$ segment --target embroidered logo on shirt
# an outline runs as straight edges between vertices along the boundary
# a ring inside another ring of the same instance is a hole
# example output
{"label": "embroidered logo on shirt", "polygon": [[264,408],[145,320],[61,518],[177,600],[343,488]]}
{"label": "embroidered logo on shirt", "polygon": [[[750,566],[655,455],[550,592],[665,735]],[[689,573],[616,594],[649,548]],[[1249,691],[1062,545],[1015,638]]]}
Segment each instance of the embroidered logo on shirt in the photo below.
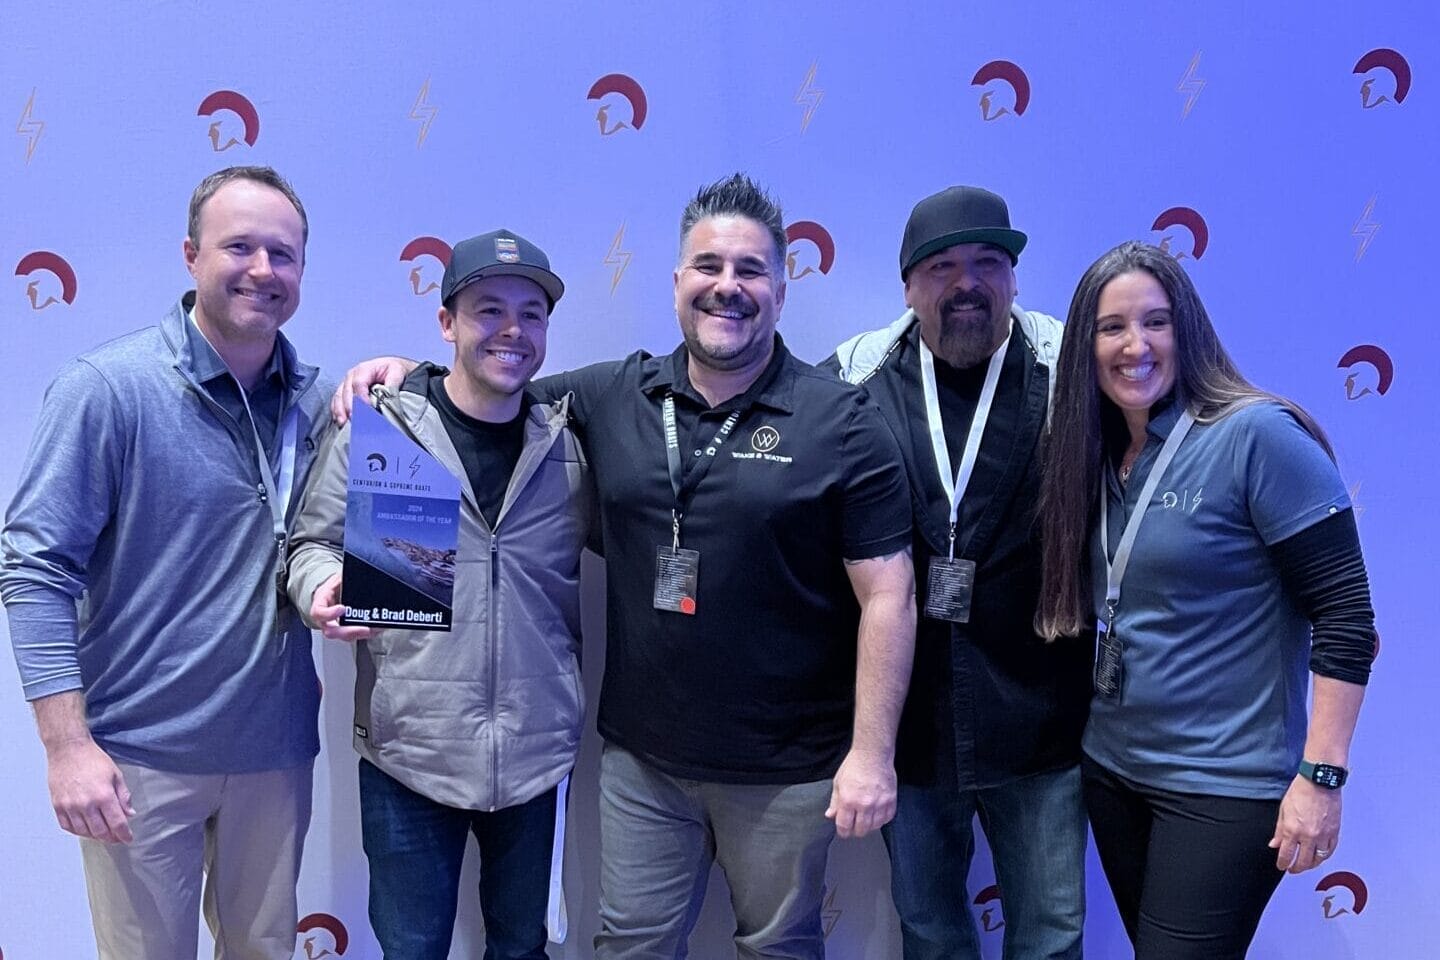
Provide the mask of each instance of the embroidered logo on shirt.
{"label": "embroidered logo on shirt", "polygon": [[780,433],[770,425],[763,425],[755,430],[751,439],[751,448],[757,452],[764,453],[772,452],[777,448],[780,441]]}
{"label": "embroidered logo on shirt", "polygon": [[736,450],[730,451],[733,460],[759,460],[788,465],[794,461],[792,457],[775,453],[781,441],[779,430],[767,424],[759,427],[753,432],[750,441],[751,452]]}
{"label": "embroidered logo on shirt", "polygon": [[1178,492],[1171,490],[1162,494],[1160,502],[1162,507],[1167,510],[1179,508],[1183,513],[1193,515],[1200,505],[1203,499],[1203,487],[1197,489],[1193,495],[1186,489]]}

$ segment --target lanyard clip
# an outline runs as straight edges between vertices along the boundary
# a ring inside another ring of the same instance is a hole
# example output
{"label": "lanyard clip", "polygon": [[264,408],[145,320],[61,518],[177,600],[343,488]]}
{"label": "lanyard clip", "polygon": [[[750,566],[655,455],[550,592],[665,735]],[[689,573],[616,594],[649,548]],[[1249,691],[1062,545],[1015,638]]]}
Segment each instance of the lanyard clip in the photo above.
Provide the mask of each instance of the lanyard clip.
{"label": "lanyard clip", "polygon": [[672,549],[678,551],[679,547],[679,539],[681,515],[678,510],[672,509]]}
{"label": "lanyard clip", "polygon": [[949,548],[948,559],[954,560],[954,551],[956,536],[956,524],[952,522],[949,526],[949,531],[948,535],[949,543]]}
{"label": "lanyard clip", "polygon": [[1106,617],[1107,633],[1113,633],[1114,626],[1116,617],[1117,601],[1107,598],[1106,603],[1107,612]]}

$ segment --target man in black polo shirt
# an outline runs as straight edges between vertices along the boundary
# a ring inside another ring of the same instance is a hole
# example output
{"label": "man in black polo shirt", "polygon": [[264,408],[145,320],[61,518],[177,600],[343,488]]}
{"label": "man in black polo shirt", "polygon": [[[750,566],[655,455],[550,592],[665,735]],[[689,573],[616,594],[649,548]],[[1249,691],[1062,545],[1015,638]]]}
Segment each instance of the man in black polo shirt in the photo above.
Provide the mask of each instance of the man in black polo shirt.
{"label": "man in black polo shirt", "polygon": [[[599,496],[608,588],[607,654],[598,725],[606,742],[601,769],[601,928],[594,949],[601,960],[683,956],[713,860],[727,873],[737,922],[736,947],[743,957],[822,958],[824,953],[820,911],[826,856],[832,836],[861,836],[886,824],[895,811],[894,737],[909,675],[915,623],[910,514],[896,441],[866,394],[794,358],[774,331],[785,296],[785,235],[780,209],[758,186],[739,174],[701,189],[682,215],[680,261],[674,273],[675,307],[685,341],[669,356],[636,355],[535,382],[542,396],[571,395],[571,419],[587,450]],[[352,370],[350,381],[380,379],[394,363]]]}
{"label": "man in black polo shirt", "polygon": [[917,203],[906,226],[900,260],[908,310],[895,324],[845,342],[824,365],[850,382],[864,384],[896,434],[906,463],[914,512],[920,616],[913,682],[906,702],[898,748],[899,803],[895,821],[885,829],[906,960],[980,957],[966,884],[974,844],[972,822],[977,811],[991,847],[1005,915],[1005,957],[1078,958],[1081,954],[1086,830],[1078,777],[1079,743],[1089,700],[1088,648],[1075,641],[1044,644],[1031,624],[1038,596],[1039,556],[1031,531],[1039,479],[1039,450],[1062,329],[1055,319],[1015,307],[1014,265],[1028,238],[1012,229],[1003,199],[977,187],[952,187]]}
{"label": "man in black polo shirt", "polygon": [[833,834],[863,836],[893,815],[893,736],[909,672],[914,623],[909,514],[896,442],[865,395],[794,359],[774,331],[784,299],[785,236],[779,207],[739,174],[701,190],[682,216],[682,246],[675,277],[675,306],[685,341],[668,357],[639,354],[547,380],[546,391],[573,392],[573,421],[590,454],[599,492],[609,591],[606,669],[598,722],[606,743],[601,772],[601,958],[670,958],[682,953],[713,858],[729,878],[741,956],[822,957],[820,910],[826,852]]}

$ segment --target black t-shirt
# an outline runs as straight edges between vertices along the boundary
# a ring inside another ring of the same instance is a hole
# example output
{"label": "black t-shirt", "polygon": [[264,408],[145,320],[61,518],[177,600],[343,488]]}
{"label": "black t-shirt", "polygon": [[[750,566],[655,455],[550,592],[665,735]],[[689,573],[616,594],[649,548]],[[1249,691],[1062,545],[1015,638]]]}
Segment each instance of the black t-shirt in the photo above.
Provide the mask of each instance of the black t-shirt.
{"label": "black t-shirt", "polygon": [[[1020,410],[1024,376],[1023,367],[1029,353],[1022,334],[1013,334],[1002,362],[1001,374],[978,454],[974,475],[956,520],[960,530],[957,551],[963,550],[965,531],[988,504],[989,491],[983,481],[986,476],[999,474],[1003,468],[1004,446],[992,438],[1011,436]],[[968,368],[953,368],[937,355],[935,361],[937,392],[949,459],[949,476],[953,480],[960,463],[988,370],[989,359]],[[912,422],[918,450],[929,453],[931,445],[924,407],[918,360],[914,365],[912,389],[918,408]],[[927,489],[943,491],[937,474],[922,481]],[[919,463],[933,463],[933,456],[919,455]],[[916,556],[917,575],[921,569],[921,555]]]}
{"label": "black t-shirt", "polygon": [[467,415],[454,404],[444,386],[445,373],[438,373],[430,377],[427,386],[427,398],[440,414],[447,433],[461,460],[481,515],[492,530],[496,524],[508,486],[524,444],[524,424],[530,402],[529,397],[523,398],[520,412],[512,420],[501,423],[483,421]]}
{"label": "black t-shirt", "polygon": [[[792,357],[778,339],[772,364],[744,394],[710,409],[689,381],[684,346],[665,358],[641,354],[536,381],[535,392],[551,400],[570,393],[575,429],[586,446],[599,496],[607,564],[607,653],[598,724],[602,736],[674,776],[710,782],[784,784],[818,780],[833,775],[851,741],[859,611],[843,562],[887,555],[910,545],[910,509],[898,447],[889,429],[864,393]],[[662,421],[662,400],[673,392],[682,459],[693,461],[731,411],[740,410],[738,423],[699,481],[682,522],[680,546],[700,553],[696,614],[692,616],[653,608],[657,548],[671,546],[672,493]]]}
{"label": "black t-shirt", "polygon": [[[1089,647],[1073,640],[1046,644],[1034,635],[1032,621],[1039,590],[1039,553],[1032,526],[1040,472],[1038,444],[1045,417],[1048,374],[1017,325],[1012,332],[973,475],[959,514],[956,553],[978,562],[970,624],[960,625],[920,616],[914,668],[897,750],[897,769],[902,782],[932,785],[940,782],[965,791],[1006,783],[1023,776],[1076,763],[1089,697]],[[908,424],[913,468],[924,497],[924,515],[918,520],[932,532],[927,538],[916,526],[917,603],[923,611],[930,559],[941,549],[948,505],[934,464],[922,393],[917,330],[909,332],[903,359],[869,382],[871,393],[885,395]],[[988,363],[957,371],[936,358],[937,387],[953,476],[971,426]]]}

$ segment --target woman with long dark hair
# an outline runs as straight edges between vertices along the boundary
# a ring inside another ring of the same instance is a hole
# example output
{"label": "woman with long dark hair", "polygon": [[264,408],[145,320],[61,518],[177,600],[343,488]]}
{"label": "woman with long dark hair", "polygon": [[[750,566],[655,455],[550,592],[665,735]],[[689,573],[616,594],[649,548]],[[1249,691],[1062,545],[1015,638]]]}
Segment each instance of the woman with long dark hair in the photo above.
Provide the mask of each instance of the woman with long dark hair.
{"label": "woman with long dark hair", "polygon": [[[1088,268],[1073,297],[1060,354],[1040,506],[1044,582],[1036,629],[1048,638],[1095,632],[1095,694],[1083,742],[1083,789],[1100,857],[1138,960],[1242,957],[1284,871],[1298,873],[1323,863],[1337,847],[1350,742],[1374,651],[1373,611],[1351,506],[1324,432],[1297,404],[1255,388],[1240,374],[1220,343],[1190,279],[1174,258],[1155,247],[1130,241],[1108,252]],[[1313,706],[1306,717],[1307,673],[1313,675]]]}

